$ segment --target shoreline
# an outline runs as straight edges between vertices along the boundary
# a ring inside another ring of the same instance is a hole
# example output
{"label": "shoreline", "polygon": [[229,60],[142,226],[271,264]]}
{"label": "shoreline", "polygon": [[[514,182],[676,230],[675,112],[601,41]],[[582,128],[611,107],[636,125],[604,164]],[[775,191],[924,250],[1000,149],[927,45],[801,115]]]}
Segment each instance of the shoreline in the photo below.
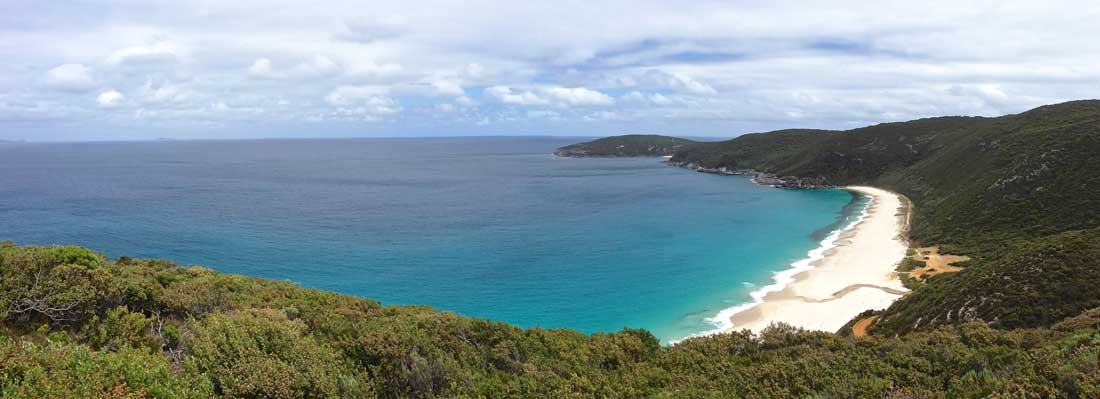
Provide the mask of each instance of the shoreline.
{"label": "shoreline", "polygon": [[789,268],[774,273],[771,284],[759,288],[750,293],[752,301],[725,309],[707,320],[715,324],[716,328],[683,338],[672,343],[695,337],[744,330],[759,333],[771,324],[780,322],[804,329],[835,332],[856,316],[869,309],[884,309],[907,292],[896,272],[896,267],[906,255],[908,244],[906,236],[911,211],[907,200],[895,193],[873,187],[850,186],[842,188],[856,193],[868,199],[855,220],[831,232],[803,258],[791,263]]}
{"label": "shoreline", "polygon": [[717,316],[729,321],[724,332],[748,329],[757,334],[773,323],[782,322],[802,329],[835,332],[857,315],[869,309],[884,309],[907,292],[896,272],[897,265],[905,256],[908,246],[904,235],[907,230],[910,211],[906,202],[898,194],[872,187],[850,186],[843,188],[870,197],[859,218],[844,228],[835,231],[826,238],[819,247],[809,252],[807,257],[792,264],[792,268],[775,274],[776,283],[753,293],[753,303],[725,310]]}

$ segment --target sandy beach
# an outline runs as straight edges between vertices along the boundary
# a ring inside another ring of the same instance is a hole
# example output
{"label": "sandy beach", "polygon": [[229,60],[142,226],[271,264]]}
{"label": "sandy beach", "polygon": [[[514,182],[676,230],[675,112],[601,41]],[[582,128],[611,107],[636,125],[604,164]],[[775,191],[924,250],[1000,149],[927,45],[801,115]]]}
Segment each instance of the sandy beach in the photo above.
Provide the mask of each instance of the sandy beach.
{"label": "sandy beach", "polygon": [[861,218],[844,230],[837,232],[822,242],[823,246],[810,253],[807,259],[793,265],[792,269],[776,275],[777,283],[753,294],[757,303],[736,308],[718,317],[728,317],[732,327],[726,330],[747,329],[758,332],[776,321],[807,329],[834,332],[860,313],[869,309],[884,309],[906,292],[895,270],[898,264],[906,255],[907,245],[904,235],[908,225],[908,208],[899,196],[888,191],[870,187],[854,186],[846,188],[872,197]]}

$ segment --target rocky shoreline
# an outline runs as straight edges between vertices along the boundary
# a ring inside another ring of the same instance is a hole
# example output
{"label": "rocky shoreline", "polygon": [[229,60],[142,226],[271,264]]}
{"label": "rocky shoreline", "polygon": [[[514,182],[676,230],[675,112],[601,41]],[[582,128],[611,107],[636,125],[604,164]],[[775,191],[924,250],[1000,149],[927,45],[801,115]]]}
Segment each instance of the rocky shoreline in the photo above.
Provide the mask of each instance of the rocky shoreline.
{"label": "rocky shoreline", "polygon": [[581,148],[572,148],[565,147],[554,150],[553,154],[560,157],[575,158],[656,158],[668,155],[655,154],[651,155],[636,155],[621,153],[597,154],[590,153],[587,149]]}
{"label": "rocky shoreline", "polygon": [[664,162],[671,166],[686,168],[703,173],[710,173],[728,175],[750,175],[755,183],[778,188],[809,189],[835,188],[838,187],[827,183],[825,177],[812,177],[814,178],[791,176],[777,176],[773,174],[765,173],[750,169],[737,169],[725,167],[707,167],[692,163],[669,161]]}

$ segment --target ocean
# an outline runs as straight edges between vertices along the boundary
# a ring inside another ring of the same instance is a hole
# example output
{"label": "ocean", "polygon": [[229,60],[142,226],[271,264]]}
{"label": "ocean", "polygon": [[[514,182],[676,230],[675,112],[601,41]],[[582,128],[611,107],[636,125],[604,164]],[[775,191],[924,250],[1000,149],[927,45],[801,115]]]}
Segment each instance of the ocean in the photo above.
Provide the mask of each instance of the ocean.
{"label": "ocean", "polygon": [[714,318],[720,311],[752,301],[750,294],[817,248],[829,233],[854,218],[861,200],[845,190],[787,190],[757,186],[746,177],[706,174],[664,165],[659,158],[558,158],[551,151],[578,138],[493,138],[347,139],[0,144],[0,239],[23,244],[79,244],[112,256],[172,259],[182,265],[198,264],[224,272],[292,281],[304,286],[369,297],[385,304],[423,304],[469,316],[499,320],[526,327],[571,328],[591,333],[616,331],[625,327],[646,328],[666,342],[716,329]]}

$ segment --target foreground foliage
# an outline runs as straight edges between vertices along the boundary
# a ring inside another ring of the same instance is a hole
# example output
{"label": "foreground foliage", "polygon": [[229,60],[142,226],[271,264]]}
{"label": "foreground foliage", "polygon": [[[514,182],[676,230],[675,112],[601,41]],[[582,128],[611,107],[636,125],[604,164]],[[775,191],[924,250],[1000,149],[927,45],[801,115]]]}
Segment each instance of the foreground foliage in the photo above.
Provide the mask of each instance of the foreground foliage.
{"label": "foreground foliage", "polygon": [[[385,307],[366,299],[298,287],[288,283],[219,273],[198,267],[178,267],[166,261],[123,259],[113,262],[82,248],[23,247],[8,243],[0,245],[0,302],[4,304],[0,327],[0,396],[18,398],[69,397],[141,398],[474,397],[686,397],[764,397],[973,398],[999,394],[1016,397],[1100,397],[1100,310],[1089,311],[1045,329],[996,330],[981,324],[966,324],[896,337],[854,338],[776,326],[757,337],[744,333],[692,339],[673,347],[663,347],[647,331],[627,329],[617,333],[586,335],[563,329],[521,329],[502,323],[463,317],[423,307]],[[46,305],[15,313],[29,299]]]}

